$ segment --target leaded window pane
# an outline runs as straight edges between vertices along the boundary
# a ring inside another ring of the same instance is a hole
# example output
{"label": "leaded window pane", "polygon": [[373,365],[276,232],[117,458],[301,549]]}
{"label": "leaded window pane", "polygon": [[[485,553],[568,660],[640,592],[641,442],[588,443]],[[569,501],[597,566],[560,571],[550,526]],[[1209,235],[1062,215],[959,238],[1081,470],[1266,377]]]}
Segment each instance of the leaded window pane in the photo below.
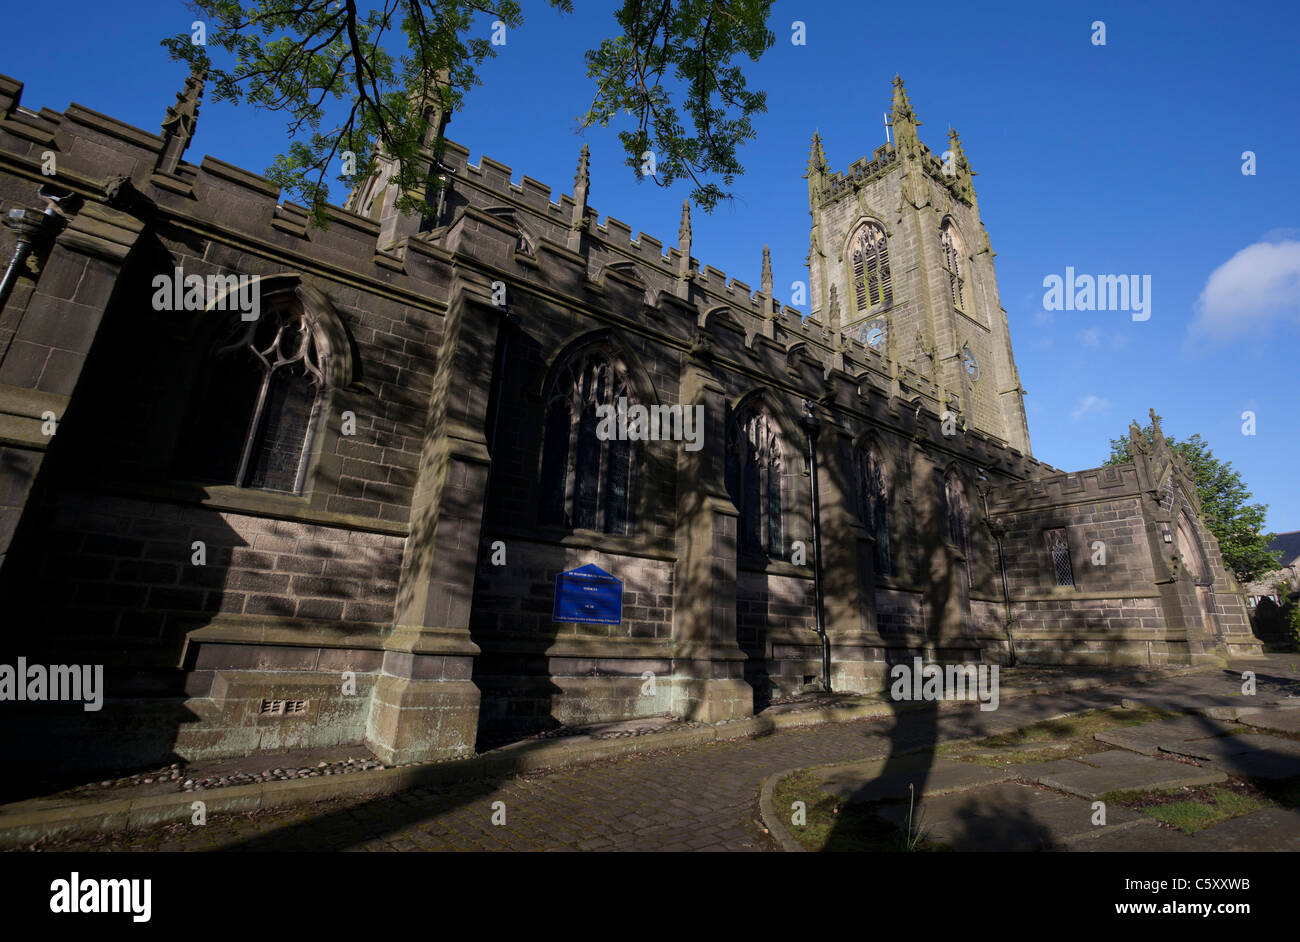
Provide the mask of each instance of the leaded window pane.
{"label": "leaded window pane", "polygon": [[784,558],[781,506],[781,480],[779,470],[770,466],[766,469],[767,479],[767,502],[766,511],[767,533],[767,553],[774,558]]}
{"label": "leaded window pane", "polygon": [[271,373],[263,423],[255,440],[248,475],[248,486],[290,492],[296,489],[315,398],[315,385],[300,362]]}
{"label": "leaded window pane", "polygon": [[604,501],[605,513],[605,531],[618,534],[628,534],[630,521],[630,489],[632,469],[631,451],[633,443],[613,441],[608,444]]}
{"label": "leaded window pane", "polygon": [[571,417],[567,404],[563,402],[555,402],[547,413],[541,481],[541,521],[546,524],[562,526],[567,525],[565,495],[569,452]]}
{"label": "leaded window pane", "polygon": [[744,552],[749,555],[758,555],[761,546],[760,539],[761,524],[759,494],[760,469],[752,454],[745,455],[744,468],[744,486],[741,496],[742,525],[741,544]]}
{"label": "leaded window pane", "polygon": [[739,512],[738,548],[741,554],[753,556],[765,553],[775,558],[784,558],[784,525],[781,500],[781,479],[783,471],[780,442],[775,422],[766,412],[756,408],[731,425],[727,453],[727,484],[730,495]]}
{"label": "leaded window pane", "polygon": [[624,369],[607,350],[597,346],[573,358],[557,374],[550,389],[543,447],[539,516],[542,523],[628,535],[633,527],[633,481],[637,452],[636,443],[612,437],[602,441],[596,433],[603,423],[597,408],[603,406],[617,407],[620,398],[627,398],[629,407],[635,404]]}
{"label": "leaded window pane", "polygon": [[858,475],[859,511],[861,520],[875,540],[874,556],[876,571],[882,574],[892,574],[890,530],[889,493],[884,466],[875,447],[869,447],[858,451]]}
{"label": "leaded window pane", "polygon": [[219,337],[198,384],[176,462],[178,473],[201,480],[297,493],[310,442],[312,424],[317,402],[326,382],[327,358],[301,305],[292,296],[266,299],[261,316],[255,322],[234,321]]}
{"label": "leaded window pane", "polygon": [[580,529],[598,529],[597,517],[600,461],[602,444],[595,434],[598,424],[594,406],[590,406],[583,411],[578,433],[574,486],[574,527]]}
{"label": "leaded window pane", "polygon": [[1053,529],[1046,532],[1046,538],[1051,556],[1056,586],[1075,586],[1067,537],[1065,529]]}

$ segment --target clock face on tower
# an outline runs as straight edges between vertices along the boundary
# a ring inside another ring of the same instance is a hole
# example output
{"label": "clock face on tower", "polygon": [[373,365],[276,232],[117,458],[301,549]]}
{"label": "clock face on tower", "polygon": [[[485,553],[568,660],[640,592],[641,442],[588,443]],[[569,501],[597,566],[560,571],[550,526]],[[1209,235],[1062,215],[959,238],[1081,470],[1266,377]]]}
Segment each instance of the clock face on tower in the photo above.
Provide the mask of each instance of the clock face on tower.
{"label": "clock face on tower", "polygon": [[859,333],[859,341],[877,352],[883,352],[885,345],[887,324],[883,319],[877,319],[863,325]]}
{"label": "clock face on tower", "polygon": [[972,383],[977,382],[980,377],[980,366],[976,357],[970,349],[968,345],[963,345],[962,352],[962,358],[963,366],[969,377]]}

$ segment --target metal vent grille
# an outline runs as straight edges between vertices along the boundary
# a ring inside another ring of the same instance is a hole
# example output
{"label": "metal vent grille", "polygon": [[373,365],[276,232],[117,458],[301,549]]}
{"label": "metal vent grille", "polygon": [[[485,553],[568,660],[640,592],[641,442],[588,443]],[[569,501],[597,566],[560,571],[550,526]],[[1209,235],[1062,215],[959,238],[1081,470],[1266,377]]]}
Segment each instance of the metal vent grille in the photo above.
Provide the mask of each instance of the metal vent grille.
{"label": "metal vent grille", "polygon": [[309,700],[262,699],[259,715],[268,716],[303,715],[307,713]]}
{"label": "metal vent grille", "polygon": [[1075,586],[1065,528],[1046,531],[1047,544],[1051,554],[1055,578],[1057,586]]}

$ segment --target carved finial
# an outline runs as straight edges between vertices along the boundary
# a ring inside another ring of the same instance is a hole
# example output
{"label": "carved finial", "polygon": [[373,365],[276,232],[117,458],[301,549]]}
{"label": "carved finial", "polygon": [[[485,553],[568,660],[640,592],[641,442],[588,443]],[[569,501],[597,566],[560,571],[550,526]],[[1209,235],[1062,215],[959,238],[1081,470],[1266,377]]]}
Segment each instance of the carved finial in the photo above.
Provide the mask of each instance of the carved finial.
{"label": "carved finial", "polygon": [[589,168],[589,146],[584,142],[580,152],[580,158],[574,180],[575,196],[580,188],[585,196],[590,185]]}
{"label": "carved finial", "polygon": [[835,331],[839,329],[841,317],[841,311],[838,297],[837,286],[833,284],[830,287],[828,317],[828,325],[831,330]]}
{"label": "carved finial", "polygon": [[826,164],[822,143],[819,132],[814,132],[811,145],[809,161],[806,176],[815,173],[825,172]]}
{"label": "carved finial", "polygon": [[679,241],[678,278],[675,290],[677,296],[689,301],[692,275],[691,260],[692,234],[689,200],[684,200],[679,231]]}
{"label": "carved finial", "polygon": [[194,136],[206,75],[206,69],[197,68],[187,77],[184,89],[176,94],[177,104],[168,107],[161,128],[164,144],[155,169],[163,173],[174,174],[182,156]]}
{"label": "carved finial", "polygon": [[905,150],[914,150],[920,147],[916,129],[922,124],[916,118],[901,77],[896,75],[893,85],[893,96],[891,112],[891,124],[894,133],[895,147]]}
{"label": "carved finial", "polygon": [[892,109],[894,117],[902,116],[914,119],[914,113],[902,79],[900,74],[896,74],[893,84],[893,94]]}
{"label": "carved finial", "polygon": [[948,134],[949,148],[952,152],[954,167],[960,172],[969,171],[969,164],[960,141],[958,133],[955,128],[950,128]]}
{"label": "carved finial", "polygon": [[763,250],[761,276],[761,292],[765,295],[770,298],[773,292],[773,283],[770,248],[765,245]]}
{"label": "carved finial", "polygon": [[581,251],[584,244],[583,236],[587,223],[587,203],[590,182],[589,173],[589,146],[584,142],[580,152],[580,156],[574,180],[574,190],[573,194],[574,204],[571,217],[568,236],[568,248],[575,251]]}

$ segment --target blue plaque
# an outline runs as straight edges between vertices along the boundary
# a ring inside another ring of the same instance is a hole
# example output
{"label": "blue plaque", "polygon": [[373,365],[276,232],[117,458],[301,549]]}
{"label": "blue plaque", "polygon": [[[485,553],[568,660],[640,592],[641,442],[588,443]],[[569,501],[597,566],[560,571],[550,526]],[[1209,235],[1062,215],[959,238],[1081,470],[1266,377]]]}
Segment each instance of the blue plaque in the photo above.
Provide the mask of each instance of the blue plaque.
{"label": "blue plaque", "polygon": [[593,564],[589,564],[557,575],[552,621],[621,625],[622,595],[623,587],[621,581]]}

